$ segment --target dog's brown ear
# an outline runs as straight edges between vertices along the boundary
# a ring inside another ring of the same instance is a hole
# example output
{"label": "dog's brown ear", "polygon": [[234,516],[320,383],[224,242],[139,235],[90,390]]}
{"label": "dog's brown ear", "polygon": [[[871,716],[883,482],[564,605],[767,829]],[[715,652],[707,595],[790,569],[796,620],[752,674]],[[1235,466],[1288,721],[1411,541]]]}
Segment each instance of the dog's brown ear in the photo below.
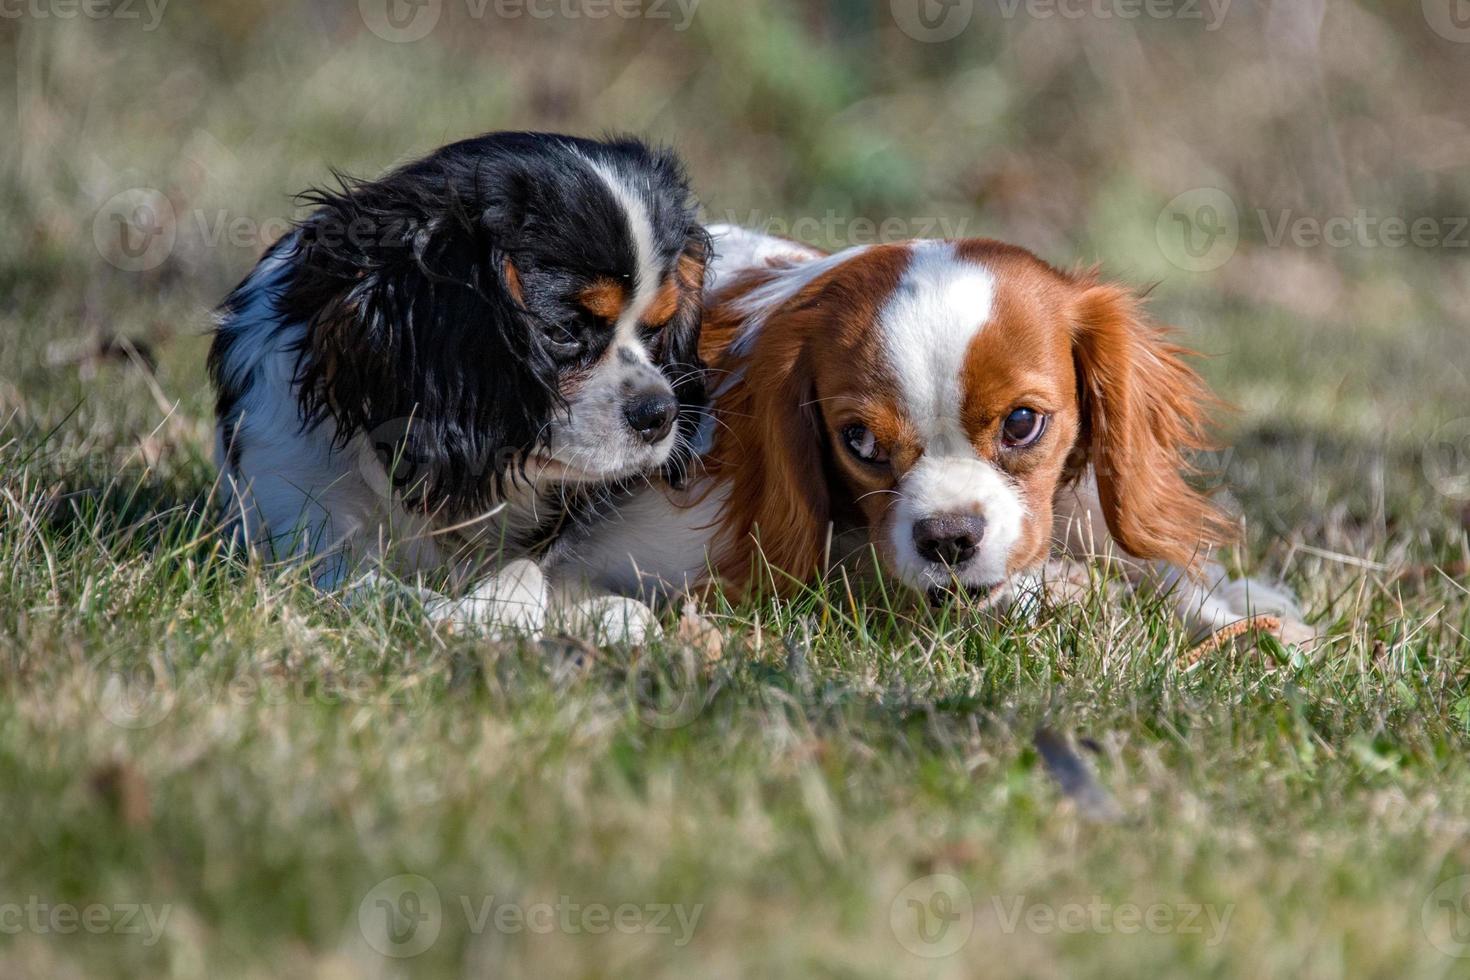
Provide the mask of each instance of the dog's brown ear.
{"label": "dog's brown ear", "polygon": [[1219,509],[1185,479],[1194,471],[1189,455],[1213,447],[1208,433],[1209,411],[1220,404],[1186,360],[1193,354],[1172,341],[1167,331],[1146,320],[1139,300],[1130,290],[1087,278],[1079,284],[1080,293],[1072,312],[1073,346],[1084,423],[1078,440],[1083,461],[1093,469],[1108,530],[1124,550],[1138,558],[1166,560],[1186,567],[1195,564],[1209,549],[1233,538],[1235,529]]}
{"label": "dog's brown ear", "polygon": [[822,436],[814,405],[808,351],[809,313],[773,313],[764,323],[749,351],[731,352],[744,320],[729,313],[732,305],[726,302],[705,318],[705,342],[717,388],[734,373],[740,381],[725,385],[716,406],[721,425],[708,460],[728,480],[729,496],[723,510],[716,556],[716,572],[738,595],[751,589],[759,555],[775,572],[773,586],[783,592],[822,573],[830,512],[829,493],[822,467]]}

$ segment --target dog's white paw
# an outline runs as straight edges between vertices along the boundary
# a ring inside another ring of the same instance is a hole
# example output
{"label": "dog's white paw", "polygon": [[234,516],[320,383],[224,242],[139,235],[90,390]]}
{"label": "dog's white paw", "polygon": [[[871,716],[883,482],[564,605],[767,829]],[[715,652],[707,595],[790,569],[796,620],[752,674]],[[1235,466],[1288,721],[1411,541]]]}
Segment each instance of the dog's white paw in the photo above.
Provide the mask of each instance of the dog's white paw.
{"label": "dog's white paw", "polygon": [[1261,616],[1275,617],[1281,622],[1280,639],[1290,645],[1307,645],[1317,638],[1316,631],[1305,623],[1303,614],[1294,596],[1283,587],[1248,578],[1230,580],[1218,566],[1211,566],[1205,585],[1180,583],[1176,588],[1176,610],[1196,642],[1235,623]]}
{"label": "dog's white paw", "polygon": [[637,600],[618,596],[598,596],[570,603],[560,612],[558,625],[572,635],[598,644],[636,646],[644,644],[661,636],[663,632],[654,612],[649,606]]}
{"label": "dog's white paw", "polygon": [[539,638],[545,628],[549,603],[547,584],[540,568],[534,561],[520,559],[508,563],[478,583],[461,598],[438,597],[425,603],[426,612],[433,621],[479,632],[496,639],[524,636]]}

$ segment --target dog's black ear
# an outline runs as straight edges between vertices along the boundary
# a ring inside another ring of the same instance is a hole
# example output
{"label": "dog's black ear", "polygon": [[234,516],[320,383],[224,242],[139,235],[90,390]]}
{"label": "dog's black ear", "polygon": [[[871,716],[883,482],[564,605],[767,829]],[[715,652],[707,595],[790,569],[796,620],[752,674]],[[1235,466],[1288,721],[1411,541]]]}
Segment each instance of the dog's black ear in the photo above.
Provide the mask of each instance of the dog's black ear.
{"label": "dog's black ear", "polygon": [[675,313],[668,325],[659,353],[659,366],[671,383],[680,404],[679,427],[680,434],[675,453],[666,468],[666,478],[677,486],[681,483],[693,457],[706,449],[697,437],[704,427],[709,402],[705,378],[706,366],[699,353],[700,330],[703,313],[703,296],[706,268],[712,247],[708,234],[701,226],[691,228],[675,269],[679,298]]}
{"label": "dog's black ear", "polygon": [[339,446],[361,433],[394,462],[390,470],[401,494],[421,506],[468,512],[484,507],[502,487],[521,451],[532,448],[558,400],[554,365],[536,341],[517,296],[520,287],[514,267],[483,222],[445,199],[443,180],[400,178],[395,181],[342,185],[340,190],[314,192],[306,198],[319,209],[300,226],[292,276],[279,305],[290,321],[307,324],[296,371],[303,422],[311,426],[331,417]]}

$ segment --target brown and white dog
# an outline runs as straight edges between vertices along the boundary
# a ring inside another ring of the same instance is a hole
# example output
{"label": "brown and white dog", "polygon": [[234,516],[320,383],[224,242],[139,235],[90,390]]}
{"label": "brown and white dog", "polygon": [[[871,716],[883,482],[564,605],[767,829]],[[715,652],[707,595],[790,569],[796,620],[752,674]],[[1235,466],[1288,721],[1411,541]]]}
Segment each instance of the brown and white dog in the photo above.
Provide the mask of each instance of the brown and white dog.
{"label": "brown and white dog", "polygon": [[1196,631],[1213,628],[1255,612],[1292,612],[1290,597],[1254,582],[1231,582],[1205,558],[1233,529],[1222,513],[1187,481],[1190,454],[1206,447],[1210,395],[1181,348],[1145,316],[1134,293],[1088,273],[1060,272],[1022,248],[987,240],[926,240],[855,248],[828,255],[795,243],[729,227],[716,227],[701,345],[714,397],[712,441],[695,476],[679,491],[655,485],[621,504],[617,514],[567,549],[572,558],[559,574],[620,594],[647,598],[717,579],[736,595],[760,588],[788,594],[852,553],[876,553],[886,574],[935,600],[950,592],[1002,596],[1043,565],[1056,543],[1086,557],[1119,548],[1133,561],[1134,579],[1172,588],[1179,613]]}

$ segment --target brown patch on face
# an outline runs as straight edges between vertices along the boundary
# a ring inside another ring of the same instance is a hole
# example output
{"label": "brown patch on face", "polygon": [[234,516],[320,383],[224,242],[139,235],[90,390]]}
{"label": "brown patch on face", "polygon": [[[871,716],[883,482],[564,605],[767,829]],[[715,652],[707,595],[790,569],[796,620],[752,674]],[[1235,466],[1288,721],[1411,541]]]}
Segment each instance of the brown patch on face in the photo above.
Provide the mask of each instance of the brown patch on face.
{"label": "brown patch on face", "polygon": [[705,269],[705,263],[701,257],[686,251],[679,258],[671,276],[666,279],[643,314],[643,322],[649,326],[661,328],[691,303],[697,303],[702,289]]}
{"label": "brown patch on face", "polygon": [[[991,315],[966,352],[961,380],[964,428],[977,454],[1005,473],[1025,503],[1027,517],[1009,557],[1006,570],[1013,575],[1043,561],[1050,547],[1053,503],[1058,487],[1064,482],[1080,423],[1068,312],[1076,293],[1068,278],[1023,249],[991,241],[973,240],[957,244],[958,255],[983,265],[994,277],[995,287]],[[1047,417],[1046,427],[1036,444],[1025,447],[1005,447],[1001,431],[1007,415],[1019,408],[1028,408]]]}
{"label": "brown patch on face", "polygon": [[604,276],[595,279],[577,294],[576,302],[589,313],[609,322],[616,322],[622,314],[627,301],[627,292],[623,284],[617,280]]}
{"label": "brown patch on face", "polygon": [[681,296],[681,287],[676,278],[672,277],[664,282],[643,315],[643,322],[652,326],[661,326],[668,322],[678,309]]}
{"label": "brown patch on face", "polygon": [[[729,349],[745,328],[746,318],[733,307],[743,295],[783,274],[778,270],[757,270],[741,276],[709,301],[700,347],[716,381],[737,372],[743,381],[730,387],[715,406],[722,424],[706,464],[730,483],[730,496],[722,517],[715,561],[719,575],[737,593],[748,591],[761,571],[754,559],[759,553],[776,573],[765,580],[779,593],[787,593],[822,572],[833,500],[823,467],[824,441],[832,439],[832,428],[859,414],[891,412],[895,394],[884,366],[876,324],[879,311],[898,284],[910,255],[905,245],[875,247],[811,283],[796,296],[766,315],[752,349],[739,355]],[[876,473],[851,475],[856,491],[893,478]]]}
{"label": "brown patch on face", "polygon": [[524,293],[519,273],[517,269],[510,259],[506,258],[503,264],[503,273],[508,291],[515,302],[521,306],[525,305]]}
{"label": "brown patch on face", "polygon": [[[1058,488],[1092,466],[1109,529],[1123,549],[1139,558],[1160,558],[1186,566],[1229,535],[1214,506],[1185,482],[1189,452],[1210,447],[1205,431],[1208,408],[1215,402],[1185,359],[1189,354],[1143,317],[1137,298],[1126,288],[1098,283],[1094,275],[1070,276],[1052,268],[1022,249],[991,242],[962,242],[959,253],[987,266],[997,280],[993,316],[967,352],[963,381],[966,429],[978,453],[1003,469],[1024,496],[1029,516],[1009,564],[1016,572],[1043,559],[1050,545],[1052,505]],[[1048,428],[1033,447],[1003,448],[1000,427],[1008,413],[1024,406],[1048,415]]]}

